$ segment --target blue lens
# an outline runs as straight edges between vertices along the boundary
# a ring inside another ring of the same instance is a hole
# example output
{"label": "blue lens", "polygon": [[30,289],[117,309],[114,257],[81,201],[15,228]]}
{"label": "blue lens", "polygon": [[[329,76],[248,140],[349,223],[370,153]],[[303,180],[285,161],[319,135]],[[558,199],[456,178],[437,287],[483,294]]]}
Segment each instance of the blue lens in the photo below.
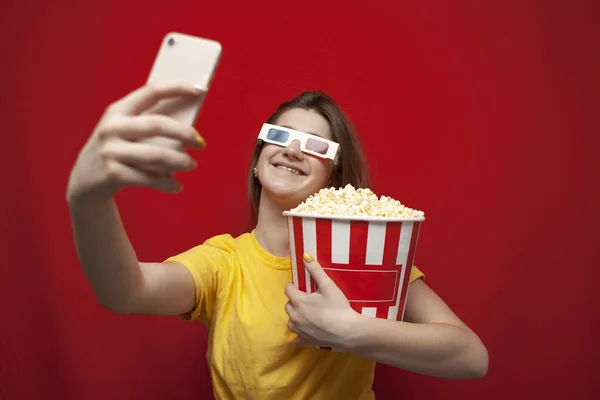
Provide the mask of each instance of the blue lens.
{"label": "blue lens", "polygon": [[289,133],[286,131],[272,128],[268,131],[267,135],[267,139],[281,143],[286,143],[289,137]]}

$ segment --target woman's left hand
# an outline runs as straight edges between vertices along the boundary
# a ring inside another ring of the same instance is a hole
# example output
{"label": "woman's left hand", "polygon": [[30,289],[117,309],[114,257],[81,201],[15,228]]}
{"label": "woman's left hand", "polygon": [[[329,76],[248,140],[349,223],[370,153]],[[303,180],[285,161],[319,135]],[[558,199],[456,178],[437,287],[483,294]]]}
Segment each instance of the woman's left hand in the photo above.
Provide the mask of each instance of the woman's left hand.
{"label": "woman's left hand", "polygon": [[318,290],[313,293],[306,293],[299,290],[291,282],[285,287],[285,294],[289,300],[285,306],[285,310],[289,317],[288,324],[288,329],[299,336],[296,340],[297,346],[310,345],[328,347],[340,347],[349,337],[352,322],[359,314],[352,309],[348,300],[339,288],[327,274],[318,262],[309,255],[304,253],[305,266],[316,283]]}

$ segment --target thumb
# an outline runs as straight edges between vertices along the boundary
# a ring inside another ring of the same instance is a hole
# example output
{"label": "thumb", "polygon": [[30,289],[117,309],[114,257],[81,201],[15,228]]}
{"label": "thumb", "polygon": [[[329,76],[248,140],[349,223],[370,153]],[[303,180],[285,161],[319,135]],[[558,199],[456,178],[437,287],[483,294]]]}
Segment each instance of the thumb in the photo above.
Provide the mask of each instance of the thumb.
{"label": "thumb", "polygon": [[331,287],[337,287],[331,278],[327,274],[320,264],[308,253],[304,252],[303,257],[305,262],[305,266],[311,276],[315,281],[320,291],[326,291],[331,290]]}

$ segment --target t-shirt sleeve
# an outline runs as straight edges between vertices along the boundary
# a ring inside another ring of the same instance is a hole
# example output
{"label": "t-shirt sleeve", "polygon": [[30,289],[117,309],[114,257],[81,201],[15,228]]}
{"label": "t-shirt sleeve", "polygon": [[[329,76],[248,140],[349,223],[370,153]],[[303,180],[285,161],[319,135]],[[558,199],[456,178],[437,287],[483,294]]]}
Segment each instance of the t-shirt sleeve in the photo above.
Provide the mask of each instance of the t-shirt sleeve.
{"label": "t-shirt sleeve", "polygon": [[211,238],[202,244],[192,248],[182,253],[168,258],[165,262],[176,262],[181,264],[189,271],[193,278],[195,286],[195,307],[187,313],[177,316],[185,321],[191,321],[197,319],[206,325],[210,324],[216,305],[219,292],[228,281],[227,277],[231,264],[231,244],[232,238],[228,235],[224,235]]}
{"label": "t-shirt sleeve", "polygon": [[411,283],[419,279],[424,279],[425,277],[424,273],[421,271],[415,266],[414,265],[411,271],[410,282]]}

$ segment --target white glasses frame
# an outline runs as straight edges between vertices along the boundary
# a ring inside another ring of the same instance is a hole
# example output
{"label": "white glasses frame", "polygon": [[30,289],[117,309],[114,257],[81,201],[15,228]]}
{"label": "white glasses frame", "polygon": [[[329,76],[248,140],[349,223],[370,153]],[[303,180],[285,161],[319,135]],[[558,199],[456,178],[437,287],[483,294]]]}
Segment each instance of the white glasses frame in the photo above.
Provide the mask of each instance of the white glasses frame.
{"label": "white glasses frame", "polygon": [[[263,142],[274,144],[283,147],[287,147],[295,140],[299,141],[302,152],[322,158],[332,159],[336,164],[339,151],[339,144],[330,140],[311,134],[272,124],[263,124],[258,136],[258,139],[265,141]],[[314,151],[307,148],[306,145],[309,139],[319,141],[327,144],[328,148],[325,154]],[[275,141],[268,138],[268,134],[271,129],[288,132],[288,137],[286,142]]]}

